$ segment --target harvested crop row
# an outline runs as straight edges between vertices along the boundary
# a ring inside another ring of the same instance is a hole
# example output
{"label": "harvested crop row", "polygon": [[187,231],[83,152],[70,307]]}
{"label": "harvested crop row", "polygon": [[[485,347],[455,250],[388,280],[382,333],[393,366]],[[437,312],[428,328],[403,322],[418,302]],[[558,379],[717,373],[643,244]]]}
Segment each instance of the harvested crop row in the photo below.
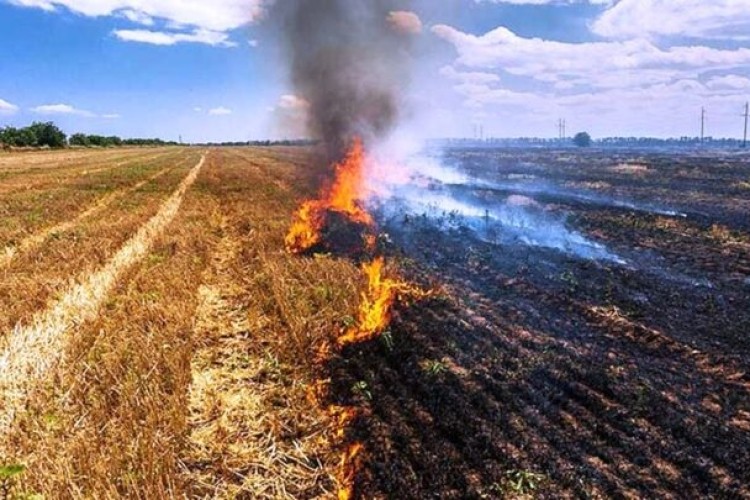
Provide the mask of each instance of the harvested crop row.
{"label": "harvested crop row", "polygon": [[94,216],[100,213],[116,200],[136,191],[150,182],[155,180],[169,172],[172,168],[168,167],[130,187],[112,192],[96,201],[92,206],[80,213],[73,219],[42,230],[24,239],[16,246],[10,247],[6,247],[4,254],[0,254],[0,269],[6,267],[14,258],[19,253],[24,253],[29,252],[39,247],[49,238],[55,235],[69,231],[76,227],[81,221]]}
{"label": "harvested crop row", "polygon": [[173,149],[146,154],[118,156],[104,156],[100,158],[93,157],[87,162],[66,167],[51,166],[43,170],[20,171],[7,172],[0,175],[0,194],[7,196],[21,191],[26,192],[36,190],[45,190],[95,180],[102,176],[97,174],[126,169],[139,164],[147,164],[161,158],[173,158],[180,154],[181,150]]}
{"label": "harvested crop row", "polygon": [[310,398],[317,377],[316,352],[352,315],[358,300],[358,272],[352,263],[331,258],[293,259],[284,251],[283,238],[296,202],[289,187],[299,170],[285,162],[256,155],[256,150],[223,150],[219,155],[223,169],[212,172],[222,212],[228,223],[214,266],[207,278],[196,334],[199,348],[193,361],[194,376],[190,396],[190,443],[184,458],[191,497],[305,498],[335,496],[339,454],[332,446],[334,439],[330,432],[335,417]]}
{"label": "harvested crop row", "polygon": [[[20,461],[28,466],[25,489],[54,497],[79,498],[174,498],[182,490],[177,461],[185,429],[194,312],[198,304],[198,287],[220,232],[218,210],[213,193],[201,175],[186,196],[179,212],[141,262],[122,275],[100,314],[88,324],[80,325],[69,338],[63,361],[55,371],[55,382],[35,392],[25,412],[19,415],[7,447],[15,452],[8,460]],[[204,169],[214,166],[213,153],[208,156]],[[49,415],[54,415],[54,425],[49,425]]]}
{"label": "harvested crop row", "polygon": [[192,160],[140,188],[129,195],[114,202],[97,217],[86,219],[67,232],[58,233],[35,251],[19,255],[0,275],[0,339],[19,323],[29,324],[37,310],[47,307],[49,301],[59,297],[69,286],[69,282],[74,279],[81,280],[108,261],[117,251],[148,219],[156,214],[163,202],[177,186],[197,160],[197,155],[192,155]]}
{"label": "harvested crop row", "polygon": [[120,249],[104,267],[82,279],[80,283],[71,285],[60,298],[43,311],[38,312],[28,324],[16,328],[8,338],[0,354],[0,393],[5,404],[0,412],[0,440],[10,431],[16,415],[26,404],[28,394],[43,382],[64,351],[72,332],[83,323],[96,319],[100,309],[124,273],[147,255],[156,240],[176,216],[186,192],[195,181],[204,163],[205,156],[190,172],[177,189],[162,205],[158,213],[139,229],[137,233]]}
{"label": "harvested crop row", "polygon": [[128,159],[144,158],[156,154],[163,153],[175,148],[133,149],[118,149],[107,150],[94,150],[82,152],[52,151],[39,156],[31,154],[14,154],[6,156],[0,155],[0,181],[22,174],[39,174],[78,169],[87,165],[95,165],[105,162],[114,163]]}
{"label": "harvested crop row", "polygon": [[46,189],[38,189],[2,195],[0,199],[0,247],[16,247],[23,240],[49,227],[69,221],[79,213],[82,207],[91,206],[103,197],[117,190],[124,189],[163,169],[185,160],[188,154],[182,151],[179,155],[165,155],[143,163],[139,162],[123,167],[85,177],[80,177],[66,184],[52,186]]}

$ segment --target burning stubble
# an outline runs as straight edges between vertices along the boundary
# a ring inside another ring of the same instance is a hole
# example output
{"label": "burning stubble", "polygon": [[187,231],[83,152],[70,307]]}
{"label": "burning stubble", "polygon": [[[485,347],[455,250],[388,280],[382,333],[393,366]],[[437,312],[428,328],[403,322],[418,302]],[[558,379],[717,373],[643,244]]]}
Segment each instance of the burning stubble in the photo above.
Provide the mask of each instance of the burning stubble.
{"label": "burning stubble", "polygon": [[355,137],[361,137],[367,144],[385,137],[396,124],[403,104],[401,94],[407,86],[409,78],[408,63],[409,34],[396,28],[390,18],[391,12],[408,7],[409,1],[381,0],[289,0],[277,3],[277,13],[282,23],[282,31],[288,56],[291,81],[297,94],[309,103],[307,130],[312,136],[323,141],[331,162],[340,161]]}

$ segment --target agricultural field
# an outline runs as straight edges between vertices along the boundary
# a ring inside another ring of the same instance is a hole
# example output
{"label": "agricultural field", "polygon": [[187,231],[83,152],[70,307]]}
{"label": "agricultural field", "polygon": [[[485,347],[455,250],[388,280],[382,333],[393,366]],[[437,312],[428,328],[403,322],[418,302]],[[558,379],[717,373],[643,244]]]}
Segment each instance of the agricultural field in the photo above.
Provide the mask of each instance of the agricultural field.
{"label": "agricultural field", "polygon": [[[449,148],[429,155],[445,168],[417,170],[416,181],[378,197],[366,214],[359,205],[343,205],[355,225],[336,225],[337,197],[320,198],[320,179],[330,173],[321,152],[308,148],[171,148],[0,154],[0,498],[275,498],[750,498],[750,154]],[[329,210],[328,228],[289,230],[320,208]],[[364,252],[348,251],[364,226]]]}

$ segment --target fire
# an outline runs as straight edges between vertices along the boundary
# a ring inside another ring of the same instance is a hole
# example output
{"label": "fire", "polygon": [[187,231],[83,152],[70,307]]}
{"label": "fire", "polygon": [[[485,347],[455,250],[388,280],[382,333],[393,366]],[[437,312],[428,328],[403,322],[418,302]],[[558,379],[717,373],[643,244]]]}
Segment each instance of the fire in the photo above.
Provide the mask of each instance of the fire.
{"label": "fire", "polygon": [[[305,253],[323,242],[325,225],[331,211],[341,214],[348,220],[370,228],[375,226],[373,218],[363,207],[361,203],[368,193],[365,182],[365,171],[366,156],[362,140],[356,139],[344,160],[335,166],[335,180],[329,188],[323,190],[319,199],[306,201],[295,214],[292,226],[285,239],[286,249],[293,254]],[[385,261],[381,256],[363,265],[362,269],[368,284],[362,295],[357,326],[347,331],[333,343],[324,343],[315,354],[316,361],[321,364],[330,359],[334,348],[367,341],[377,337],[388,327],[396,300],[405,296],[424,297],[425,293],[403,282],[385,276]],[[338,475],[339,487],[338,500],[349,500],[353,497],[363,444],[356,442],[346,445],[342,455]],[[352,407],[329,406],[328,411],[332,421],[333,438],[340,443],[346,441],[346,431],[358,415],[358,411]],[[308,397],[312,404],[321,404],[330,384],[330,379],[312,384],[308,389]],[[376,247],[377,239],[373,232],[362,236],[361,245],[371,253]]]}
{"label": "fire", "polygon": [[336,341],[340,347],[367,341],[376,337],[386,329],[391,319],[391,309],[400,292],[407,292],[412,289],[406,284],[393,279],[384,277],[385,260],[380,256],[372,262],[363,264],[363,271],[368,280],[367,290],[362,294],[362,300],[360,305],[358,326],[349,330]]}
{"label": "fire", "polygon": [[338,492],[338,500],[349,500],[354,497],[354,489],[358,465],[358,457],[363,448],[362,443],[352,443],[343,454],[340,467],[341,469],[341,485]]}
{"label": "fire", "polygon": [[[362,140],[358,138],[353,141],[352,146],[344,160],[335,166],[335,179],[331,187],[323,191],[320,199],[306,201],[295,214],[292,226],[285,239],[286,248],[290,253],[297,254],[303,253],[313,247],[321,241],[326,211],[332,211],[345,214],[349,220],[369,226],[373,226],[374,222],[371,215],[361,206],[361,202],[365,197],[365,174],[364,169],[366,157]],[[371,245],[374,240],[370,239],[366,244]]]}

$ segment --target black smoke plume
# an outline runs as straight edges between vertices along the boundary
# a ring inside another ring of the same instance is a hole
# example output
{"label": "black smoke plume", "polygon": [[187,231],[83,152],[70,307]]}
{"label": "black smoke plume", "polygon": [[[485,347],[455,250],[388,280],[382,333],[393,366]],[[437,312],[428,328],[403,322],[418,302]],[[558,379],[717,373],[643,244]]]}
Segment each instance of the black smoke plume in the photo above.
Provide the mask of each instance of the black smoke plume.
{"label": "black smoke plume", "polygon": [[339,159],[354,137],[359,135],[366,143],[387,136],[397,122],[402,103],[400,98],[408,82],[408,55],[409,35],[400,32],[389,22],[389,13],[408,7],[409,0],[278,0],[277,4],[290,65],[291,79],[297,94],[310,102],[308,128],[311,135],[323,141],[331,159]]}

